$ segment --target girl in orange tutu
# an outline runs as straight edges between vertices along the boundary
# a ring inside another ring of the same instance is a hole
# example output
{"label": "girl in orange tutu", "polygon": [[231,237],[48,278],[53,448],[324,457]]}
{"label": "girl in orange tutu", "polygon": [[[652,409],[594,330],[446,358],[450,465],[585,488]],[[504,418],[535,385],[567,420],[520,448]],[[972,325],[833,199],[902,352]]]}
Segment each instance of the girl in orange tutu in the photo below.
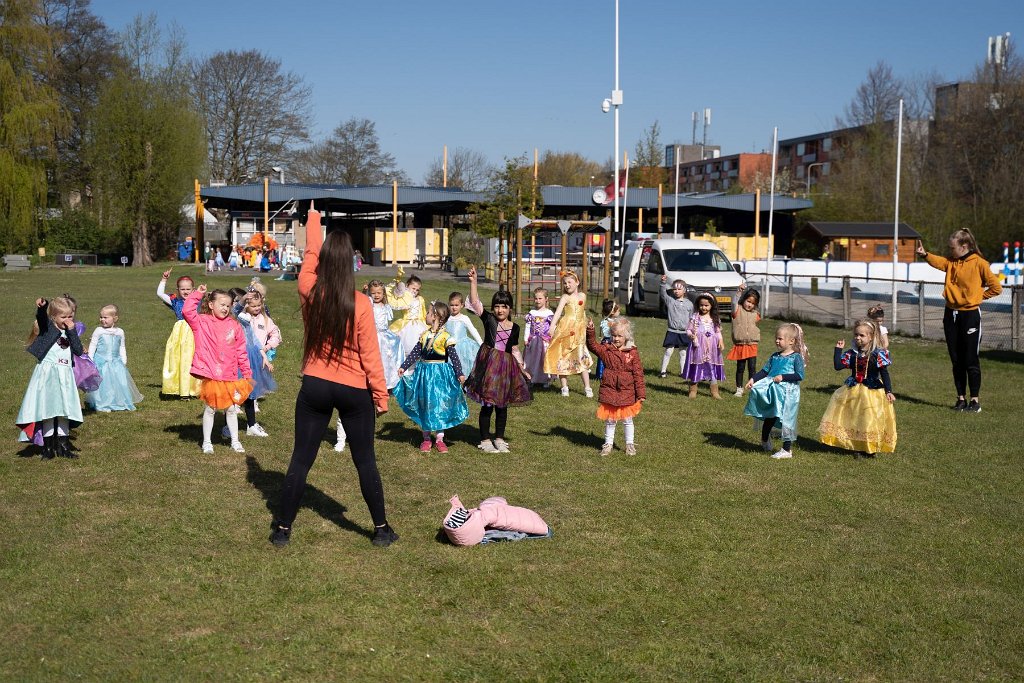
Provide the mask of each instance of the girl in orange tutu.
{"label": "girl in orange tutu", "polygon": [[252,374],[246,347],[245,335],[240,323],[230,315],[233,299],[227,291],[216,289],[207,293],[206,285],[200,285],[187,298],[182,313],[195,337],[195,352],[192,360],[191,375],[202,380],[199,396],[207,404],[202,418],[203,434],[202,453],[213,454],[213,447],[211,439],[216,411],[224,409],[233,451],[240,453],[246,452],[238,439],[238,407],[245,402],[252,390]]}
{"label": "girl in orange tutu", "polygon": [[646,397],[643,365],[634,342],[631,322],[622,316],[610,323],[611,340],[609,344],[598,344],[595,335],[593,320],[588,319],[586,329],[586,347],[604,362],[604,372],[599,391],[597,417],[605,421],[605,442],[600,452],[603,457],[612,452],[617,423],[621,420],[624,424],[625,450],[627,455],[636,455],[633,418],[638,414]]}

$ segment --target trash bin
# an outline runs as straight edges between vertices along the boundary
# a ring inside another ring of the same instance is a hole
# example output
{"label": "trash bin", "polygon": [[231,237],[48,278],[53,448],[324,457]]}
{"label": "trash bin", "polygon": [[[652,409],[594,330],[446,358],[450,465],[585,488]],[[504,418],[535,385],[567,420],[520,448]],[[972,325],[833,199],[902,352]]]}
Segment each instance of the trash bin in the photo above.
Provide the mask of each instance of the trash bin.
{"label": "trash bin", "polygon": [[377,267],[383,266],[383,248],[374,247],[370,249],[370,265]]}

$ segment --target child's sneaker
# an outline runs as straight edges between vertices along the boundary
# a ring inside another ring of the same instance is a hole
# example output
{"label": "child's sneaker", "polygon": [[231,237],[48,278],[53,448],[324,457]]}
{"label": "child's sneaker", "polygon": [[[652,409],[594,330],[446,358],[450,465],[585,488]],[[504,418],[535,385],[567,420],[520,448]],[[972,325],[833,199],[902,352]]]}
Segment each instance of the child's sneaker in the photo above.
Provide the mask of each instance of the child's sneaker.
{"label": "child's sneaker", "polygon": [[734,396],[738,397],[742,397],[744,392],[743,388],[739,387],[738,386],[735,392],[734,391]]}
{"label": "child's sneaker", "polygon": [[423,441],[420,445],[420,451],[425,453],[431,451],[432,445],[432,441],[428,438],[423,440]]}
{"label": "child's sneaker", "polygon": [[497,451],[502,453],[506,453],[510,452],[510,450],[508,442],[501,438],[495,438],[493,442],[494,446]]}
{"label": "child's sneaker", "polygon": [[250,427],[247,427],[246,434],[249,436],[268,437],[269,435],[262,426],[258,423],[254,423],[254,425]]}
{"label": "child's sneaker", "polygon": [[564,398],[569,396],[569,390],[568,386],[565,386],[561,388],[561,394]]}
{"label": "child's sneaker", "polygon": [[663,379],[667,377],[667,372],[663,372],[665,371],[659,373],[659,378]]}
{"label": "child's sneaker", "polygon": [[610,455],[613,449],[613,443],[605,443],[602,447],[599,454],[603,457]]}
{"label": "child's sneaker", "polygon": [[636,447],[634,443],[627,443],[625,450],[627,456],[633,456],[637,454]]}
{"label": "child's sneaker", "polygon": [[784,449],[780,449],[780,450],[772,454],[770,457],[774,459],[788,459],[792,458],[792,452]]}
{"label": "child's sneaker", "polygon": [[237,453],[245,453],[245,450],[242,444],[238,441],[231,442],[231,448]]}
{"label": "child's sneaker", "polygon": [[204,442],[202,445],[202,452],[205,454],[214,454],[214,449],[212,442]]}
{"label": "child's sneaker", "polygon": [[585,390],[585,396],[588,398],[593,398],[594,394],[592,388],[588,387]]}
{"label": "child's sneaker", "polygon": [[436,443],[436,447],[439,453],[443,454],[448,452],[448,448],[446,444],[443,439],[437,437]]}
{"label": "child's sneaker", "polygon": [[499,451],[492,442],[491,440],[487,439],[481,441],[477,448],[487,453],[495,453]]}
{"label": "child's sneaker", "polygon": [[761,447],[766,453],[770,453],[774,450],[774,446],[771,440],[766,440],[761,442]]}

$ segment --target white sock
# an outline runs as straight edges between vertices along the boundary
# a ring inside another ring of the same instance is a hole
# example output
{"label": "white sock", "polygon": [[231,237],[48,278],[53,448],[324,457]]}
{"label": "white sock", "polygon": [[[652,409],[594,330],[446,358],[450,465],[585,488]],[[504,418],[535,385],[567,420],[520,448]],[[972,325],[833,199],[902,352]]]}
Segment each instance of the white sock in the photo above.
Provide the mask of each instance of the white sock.
{"label": "white sock", "polygon": [[56,420],[56,427],[57,435],[62,436],[68,436],[70,433],[70,428],[69,421],[67,417],[57,417]]}
{"label": "white sock", "polygon": [[661,373],[666,373],[668,368],[669,363],[673,352],[673,347],[667,347],[664,352],[661,368]]}
{"label": "white sock", "polygon": [[239,408],[237,405],[233,405],[228,408],[225,411],[226,420],[232,443],[237,442],[238,440],[238,416]]}
{"label": "white sock", "polygon": [[342,422],[339,417],[337,421],[336,429],[337,443],[344,444],[346,440],[346,432],[343,426]]}
{"label": "white sock", "polygon": [[630,444],[634,443],[635,429],[632,417],[623,419],[624,429],[624,436],[626,444]]}
{"label": "white sock", "polygon": [[605,443],[606,445],[614,443],[614,439],[616,428],[616,421],[612,420],[605,420]]}
{"label": "white sock", "polygon": [[211,443],[212,437],[212,433],[216,411],[213,407],[207,405],[204,411],[202,419],[203,439],[203,443]]}
{"label": "white sock", "polygon": [[444,433],[445,432],[441,431],[436,433],[436,441],[439,441],[443,442],[444,440]]}
{"label": "white sock", "polygon": [[684,374],[687,358],[688,352],[684,349],[679,349],[680,374]]}

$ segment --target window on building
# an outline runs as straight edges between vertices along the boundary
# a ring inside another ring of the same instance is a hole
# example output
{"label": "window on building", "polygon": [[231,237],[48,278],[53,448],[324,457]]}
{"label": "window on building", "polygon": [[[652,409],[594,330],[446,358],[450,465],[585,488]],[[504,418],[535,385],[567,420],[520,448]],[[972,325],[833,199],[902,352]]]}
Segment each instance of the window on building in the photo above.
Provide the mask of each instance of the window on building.
{"label": "window on building", "polygon": [[888,256],[890,253],[890,245],[885,243],[877,243],[875,246],[875,256]]}
{"label": "window on building", "polygon": [[801,156],[805,155],[806,151],[806,144],[804,143],[799,143],[797,146],[797,156]]}
{"label": "window on building", "polygon": [[822,150],[825,152],[829,152],[832,147],[832,138],[830,137],[822,140]]}

